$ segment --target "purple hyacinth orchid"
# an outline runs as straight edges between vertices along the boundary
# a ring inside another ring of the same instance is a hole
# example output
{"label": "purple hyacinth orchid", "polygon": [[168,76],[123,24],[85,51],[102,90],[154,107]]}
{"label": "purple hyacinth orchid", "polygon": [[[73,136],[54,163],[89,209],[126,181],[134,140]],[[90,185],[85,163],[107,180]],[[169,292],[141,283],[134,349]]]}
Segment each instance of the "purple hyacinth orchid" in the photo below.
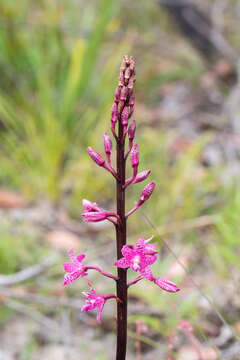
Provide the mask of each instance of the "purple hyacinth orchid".
{"label": "purple hyacinth orchid", "polygon": [[[117,337],[116,360],[126,360],[127,330],[127,316],[128,288],[144,279],[148,280],[167,292],[176,292],[180,290],[173,282],[153,275],[151,265],[155,263],[157,259],[156,243],[151,243],[152,237],[146,240],[141,236],[135,244],[127,244],[127,218],[142,206],[151,196],[155,187],[155,182],[151,182],[145,186],[136,205],[127,214],[125,210],[126,188],[143,181],[150,175],[151,170],[142,171],[138,173],[139,163],[139,146],[134,142],[136,131],[136,120],[131,121],[135,103],[134,85],[136,77],[134,57],[124,56],[121,65],[118,85],[115,92],[113,104],[111,110],[110,127],[113,137],[116,142],[116,162],[113,166],[113,145],[111,137],[104,132],[104,142],[105,158],[92,148],[88,146],[88,153],[96,165],[108,171],[114,178],[116,182],[116,211],[106,211],[100,208],[97,203],[84,199],[83,204],[84,209],[82,216],[86,222],[99,222],[107,220],[113,224],[116,232],[117,258],[114,264],[117,268],[117,275],[106,272],[94,265],[82,265],[86,254],[79,254],[75,256],[73,250],[68,251],[71,263],[64,263],[65,274],[63,284],[67,285],[79,278],[88,276],[88,270],[93,270],[106,277],[116,282],[116,294],[101,295],[96,292],[89,281],[90,292],[83,292],[87,299],[85,305],[80,309],[84,312],[97,309],[97,320],[100,324],[102,311],[107,300],[114,299],[117,303]],[[127,274],[128,268],[138,273],[138,277],[128,283]],[[129,154],[131,167],[133,172],[131,177],[126,180],[126,166]],[[128,142],[128,148],[125,150],[125,142]]]}

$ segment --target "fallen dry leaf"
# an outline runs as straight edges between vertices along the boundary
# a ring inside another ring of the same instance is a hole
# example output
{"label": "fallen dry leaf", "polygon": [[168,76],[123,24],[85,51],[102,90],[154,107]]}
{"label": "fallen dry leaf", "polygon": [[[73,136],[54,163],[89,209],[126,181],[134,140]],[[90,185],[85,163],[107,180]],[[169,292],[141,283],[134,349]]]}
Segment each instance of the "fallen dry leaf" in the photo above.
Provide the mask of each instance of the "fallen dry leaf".
{"label": "fallen dry leaf", "polygon": [[24,207],[25,206],[25,202],[22,196],[14,192],[9,191],[7,190],[1,189],[0,192],[0,207],[9,209],[20,208]]}

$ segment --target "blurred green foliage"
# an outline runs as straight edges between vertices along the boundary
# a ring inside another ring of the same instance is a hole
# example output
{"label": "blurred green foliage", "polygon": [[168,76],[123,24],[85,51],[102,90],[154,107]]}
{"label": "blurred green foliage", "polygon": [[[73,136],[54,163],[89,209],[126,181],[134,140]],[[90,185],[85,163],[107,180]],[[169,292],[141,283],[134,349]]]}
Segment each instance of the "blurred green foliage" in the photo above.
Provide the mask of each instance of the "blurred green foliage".
{"label": "blurred green foliage", "polygon": [[[17,4],[7,1],[1,2],[0,21],[2,25],[0,40],[0,75],[2,80],[0,87],[1,146],[0,152],[1,164],[1,180],[22,188],[31,197],[41,194],[50,196],[54,199],[59,197],[61,185],[64,181],[65,170],[72,160],[78,161],[81,156],[82,146],[87,146],[90,135],[103,116],[105,109],[110,107],[114,85],[113,81],[123,49],[128,49],[130,41],[116,43],[113,53],[106,58],[104,54],[107,50],[105,38],[111,28],[117,8],[116,4],[109,0],[101,0],[95,9],[90,3],[82,12],[80,5],[71,3],[71,12],[67,1],[60,3],[43,1],[36,3],[25,1]],[[79,13],[78,19],[74,16]]]}

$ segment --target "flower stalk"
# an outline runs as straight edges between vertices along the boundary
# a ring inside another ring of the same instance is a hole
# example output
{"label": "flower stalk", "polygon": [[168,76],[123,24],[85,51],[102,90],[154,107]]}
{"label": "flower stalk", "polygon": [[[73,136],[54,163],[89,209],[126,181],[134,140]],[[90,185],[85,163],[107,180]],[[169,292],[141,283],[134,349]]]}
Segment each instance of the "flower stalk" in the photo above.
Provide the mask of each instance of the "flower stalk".
{"label": "flower stalk", "polygon": [[[107,211],[99,207],[97,203],[83,199],[84,210],[82,216],[86,222],[110,221],[114,226],[116,233],[117,260],[113,263],[117,268],[117,276],[103,270],[96,266],[82,264],[86,254],[79,254],[75,256],[73,250],[69,250],[70,263],[64,263],[65,275],[62,285],[68,285],[77,279],[87,277],[89,270],[95,270],[100,274],[116,282],[116,294],[110,294],[102,295],[97,292],[88,280],[90,291],[83,293],[87,300],[81,310],[85,312],[97,309],[97,322],[101,322],[101,315],[106,302],[111,298],[117,302],[117,335],[116,360],[125,360],[127,347],[127,320],[128,288],[145,279],[165,291],[174,293],[180,290],[173,282],[154,276],[150,267],[157,259],[156,243],[150,243],[152,237],[146,240],[140,237],[135,244],[127,244],[127,218],[141,207],[151,196],[155,187],[155,182],[151,182],[145,186],[136,205],[129,211],[125,213],[125,193],[128,186],[142,182],[150,175],[151,169],[138,172],[139,164],[139,145],[134,143],[136,128],[136,121],[129,122],[134,110],[135,97],[133,85],[136,79],[134,58],[125,55],[121,64],[119,81],[115,93],[111,113],[111,131],[116,143],[116,162],[115,167],[112,162],[113,143],[108,133],[104,133],[104,147],[106,159],[91,147],[88,147],[88,154],[96,165],[104,169],[114,177],[116,184],[116,211]],[[132,170],[132,176],[126,180],[126,164],[129,153]],[[127,272],[130,269],[139,274],[135,279],[127,283]],[[128,136],[128,148],[125,150],[125,143]]]}

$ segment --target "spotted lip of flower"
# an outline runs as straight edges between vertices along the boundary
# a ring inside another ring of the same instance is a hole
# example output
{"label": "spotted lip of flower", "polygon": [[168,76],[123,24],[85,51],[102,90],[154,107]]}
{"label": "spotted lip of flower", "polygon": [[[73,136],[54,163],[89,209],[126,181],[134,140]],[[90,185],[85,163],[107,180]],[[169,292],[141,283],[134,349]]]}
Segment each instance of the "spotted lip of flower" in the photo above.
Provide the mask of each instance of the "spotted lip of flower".
{"label": "spotted lip of flower", "polygon": [[64,268],[66,272],[65,277],[64,275],[63,285],[67,285],[71,283],[80,277],[84,277],[88,275],[87,274],[85,267],[82,263],[83,259],[85,258],[85,254],[78,254],[76,257],[72,248],[69,252],[69,257],[71,261],[71,263],[63,263]]}
{"label": "spotted lip of flower", "polygon": [[130,268],[135,271],[140,271],[140,274],[147,267],[151,265],[156,261],[157,257],[154,255],[145,255],[143,251],[140,249],[135,250],[133,246],[124,245],[122,249],[122,253],[123,257],[117,261],[116,261],[114,265],[120,268]]}
{"label": "spotted lip of flower", "polygon": [[83,292],[83,294],[87,297],[86,304],[82,306],[81,311],[84,312],[90,311],[98,307],[97,320],[99,324],[101,321],[101,315],[104,305],[106,301],[105,297],[98,294],[97,294],[95,290],[92,286],[90,282],[88,282],[88,284],[90,288],[90,292]]}

